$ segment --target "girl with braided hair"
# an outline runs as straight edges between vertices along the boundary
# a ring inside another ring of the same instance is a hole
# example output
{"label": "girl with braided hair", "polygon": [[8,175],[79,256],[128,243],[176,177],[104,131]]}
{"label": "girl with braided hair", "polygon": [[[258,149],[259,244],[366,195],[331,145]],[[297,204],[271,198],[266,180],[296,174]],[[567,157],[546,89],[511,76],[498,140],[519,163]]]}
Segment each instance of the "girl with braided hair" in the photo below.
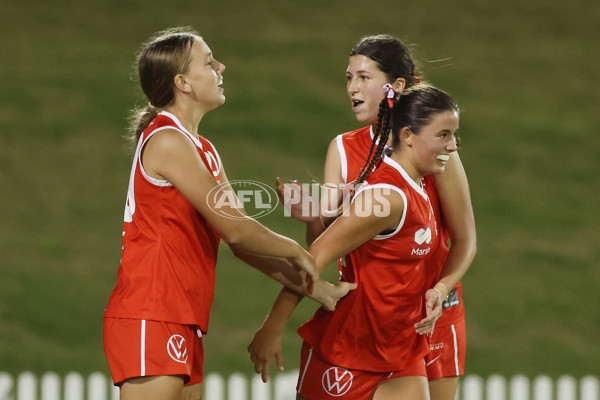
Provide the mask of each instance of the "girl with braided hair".
{"label": "girl with braided hair", "polygon": [[[460,280],[469,268],[476,251],[475,225],[466,175],[458,154],[454,151],[449,157],[443,174],[424,176],[424,186],[434,210],[442,240],[438,249],[425,264],[427,271],[427,282],[424,289],[437,289],[425,293],[427,316],[414,327],[419,334],[426,334],[430,342],[430,352],[427,356],[427,373],[432,400],[452,400],[455,396],[459,376],[464,374],[466,337]],[[361,172],[371,172],[371,167],[365,165],[366,158],[378,163],[379,158],[371,156],[376,148],[375,135],[387,135],[389,129],[378,129],[386,120],[379,111],[380,104],[385,95],[381,87],[388,82],[398,93],[420,82],[420,77],[416,75],[415,64],[408,49],[398,40],[388,35],[377,35],[364,38],[351,50],[347,72],[347,92],[357,120],[368,126],[338,136],[331,142],[326,159],[324,181],[335,188],[343,187],[356,179]],[[249,348],[256,372],[262,374],[263,381],[267,379],[270,364],[274,358],[278,369],[283,370],[283,358],[281,348],[281,332],[294,307],[283,307],[295,302],[293,293],[284,289],[262,327],[258,330]],[[307,224],[307,241],[310,245],[337,216],[343,190],[334,189],[332,195],[322,195],[321,216],[303,216],[292,209],[292,215]],[[437,297],[447,298],[443,304],[444,312],[440,318]],[[291,182],[285,188],[303,189]],[[284,185],[279,181],[280,194],[284,193]],[[387,139],[377,136],[380,142],[386,143]],[[448,237],[452,242],[452,248],[447,245]],[[436,331],[431,332],[434,322]]]}
{"label": "girl with braided hair", "polygon": [[[449,95],[430,85],[418,84],[399,95],[387,84],[388,97],[381,101],[377,128],[374,132],[370,155],[363,165],[362,172],[354,183],[350,201],[343,213],[312,244],[309,251],[314,258],[319,271],[337,259],[342,258],[342,282],[357,283],[357,288],[340,300],[333,312],[320,308],[310,320],[299,328],[298,332],[303,339],[300,373],[297,389],[299,399],[327,399],[332,396],[344,399],[389,399],[394,398],[429,399],[425,358],[430,349],[426,337],[415,331],[415,324],[420,323],[425,315],[423,297],[427,281],[425,263],[439,246],[440,237],[436,217],[423,186],[424,175],[442,173],[451,154],[457,150],[455,136],[458,126],[458,108]],[[441,308],[442,296],[433,289],[426,292],[436,307]],[[293,299],[282,294],[278,300],[293,306]],[[392,146],[387,147],[389,137]]]}

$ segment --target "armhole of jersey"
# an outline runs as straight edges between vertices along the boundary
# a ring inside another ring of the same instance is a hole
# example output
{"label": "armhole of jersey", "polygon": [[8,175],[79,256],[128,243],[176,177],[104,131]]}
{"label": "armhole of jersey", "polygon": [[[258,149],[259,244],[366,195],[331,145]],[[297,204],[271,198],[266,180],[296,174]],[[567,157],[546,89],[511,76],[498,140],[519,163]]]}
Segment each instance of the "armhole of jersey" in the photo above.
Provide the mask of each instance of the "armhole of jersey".
{"label": "armhole of jersey", "polygon": [[336,142],[340,158],[341,168],[341,176],[344,182],[344,183],[348,183],[347,180],[347,162],[346,155],[343,143],[343,135],[339,134],[336,138]]}
{"label": "armhole of jersey", "polygon": [[381,184],[366,185],[356,191],[352,200],[353,202],[357,195],[363,191],[368,189],[381,188],[387,188],[396,192],[402,197],[404,204],[402,215],[399,223],[397,227],[391,233],[383,235],[378,235],[373,238],[375,240],[382,240],[390,238],[398,233],[402,228],[406,218],[407,210],[407,198],[405,194],[402,190],[395,186],[389,184],[379,183]]}
{"label": "armhole of jersey", "polygon": [[142,161],[142,151],[144,147],[150,138],[155,134],[163,130],[168,129],[172,129],[182,133],[187,138],[194,143],[186,134],[180,131],[176,127],[170,126],[165,126],[157,129],[151,132],[143,141],[140,145],[137,151],[138,163],[140,171],[145,179],[151,184],[161,187],[169,187],[174,185],[167,180],[162,180],[154,178],[147,174],[143,166]]}
{"label": "armhole of jersey", "polygon": [[213,151],[216,156],[218,164],[218,175],[219,177],[222,171],[222,162],[219,154],[216,148],[208,139],[204,138],[210,145]]}

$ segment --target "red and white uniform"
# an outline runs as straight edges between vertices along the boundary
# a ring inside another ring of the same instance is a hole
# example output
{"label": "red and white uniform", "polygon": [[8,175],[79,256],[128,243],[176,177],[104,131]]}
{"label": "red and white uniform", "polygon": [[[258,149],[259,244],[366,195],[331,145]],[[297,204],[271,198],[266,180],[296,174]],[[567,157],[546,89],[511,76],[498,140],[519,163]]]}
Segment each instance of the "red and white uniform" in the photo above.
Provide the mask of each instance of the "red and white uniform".
{"label": "red and white uniform", "polygon": [[[431,353],[427,357],[427,363],[429,380],[442,377],[464,375],[466,341],[465,322],[465,313],[462,296],[462,287],[459,282],[444,303],[444,310],[441,317],[437,320],[434,333],[429,336]],[[341,161],[341,174],[345,183],[349,183],[357,178],[366,161],[373,137],[372,125],[336,136],[336,142]],[[448,240],[449,234],[443,215],[433,176],[429,175],[424,177],[423,186],[429,198],[435,214],[440,234],[440,245],[425,264],[427,279],[425,289],[431,288],[437,283],[449,252]]]}
{"label": "red and white uniform", "polygon": [[341,175],[345,183],[349,183],[355,180],[366,162],[373,137],[372,126],[368,126],[336,136],[336,142],[341,161]]}
{"label": "red and white uniform", "polygon": [[[447,299],[443,304],[443,313],[436,323],[434,331],[429,337],[430,351],[426,358],[427,375],[429,380],[445,377],[460,376],[464,374],[466,351],[466,337],[465,312],[462,300],[462,287],[460,281],[451,291]],[[434,178],[429,175],[424,178],[424,187],[429,197],[434,210],[440,231],[441,243],[426,265],[428,280],[427,287],[432,288],[438,281],[449,252],[448,240],[450,236],[445,223],[436,188]]]}
{"label": "red and white uniform", "polygon": [[217,252],[220,239],[217,233],[198,212],[190,202],[168,181],[154,179],[145,172],[141,160],[141,153],[144,146],[153,135],[165,129],[178,131],[193,143],[205,165],[218,182],[221,169],[221,162],[217,151],[209,141],[202,137],[197,138],[186,130],[177,118],[170,113],[162,112],[153,120],[140,137],[134,158],[131,172],[124,218],[122,258],[117,277],[117,284],[110,297],[104,317],[160,321],[197,326],[203,332],[207,331],[211,305],[213,301]]}
{"label": "red and white uniform", "polygon": [[429,350],[426,338],[415,333],[414,324],[423,318],[424,312],[422,297],[425,289],[425,260],[439,245],[435,218],[427,196],[423,189],[415,183],[401,166],[390,158],[385,157],[382,163],[370,176],[366,185],[358,189],[356,194],[368,195],[372,188],[382,188],[399,193],[404,201],[403,215],[396,229],[377,236],[345,256],[342,280],[359,283],[357,289],[352,291],[337,304],[335,312],[329,312],[320,307],[313,318],[299,328],[298,332],[313,349],[317,357],[340,367],[376,372],[400,371],[422,360]]}

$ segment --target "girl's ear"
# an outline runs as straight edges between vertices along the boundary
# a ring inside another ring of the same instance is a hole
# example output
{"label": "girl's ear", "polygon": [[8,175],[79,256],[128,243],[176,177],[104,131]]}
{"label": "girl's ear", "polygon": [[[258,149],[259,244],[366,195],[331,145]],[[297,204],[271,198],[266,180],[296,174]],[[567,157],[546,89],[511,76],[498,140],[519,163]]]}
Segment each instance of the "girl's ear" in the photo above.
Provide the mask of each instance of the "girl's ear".
{"label": "girl's ear", "polygon": [[397,78],[392,84],[393,89],[397,92],[401,93],[406,87],[406,80],[403,78]]}
{"label": "girl's ear", "polygon": [[405,127],[401,129],[400,134],[400,140],[408,146],[411,147],[412,145],[412,140],[414,136],[414,134],[410,128],[409,127]]}
{"label": "girl's ear", "polygon": [[185,76],[181,74],[178,74],[174,77],[174,81],[175,87],[185,93],[189,93],[191,90],[191,86],[186,81]]}

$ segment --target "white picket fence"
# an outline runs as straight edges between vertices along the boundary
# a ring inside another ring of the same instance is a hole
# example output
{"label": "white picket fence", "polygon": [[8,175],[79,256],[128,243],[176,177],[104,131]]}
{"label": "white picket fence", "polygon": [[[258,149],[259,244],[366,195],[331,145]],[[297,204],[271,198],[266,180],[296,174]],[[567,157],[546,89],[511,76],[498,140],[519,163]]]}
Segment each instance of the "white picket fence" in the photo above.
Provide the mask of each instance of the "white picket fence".
{"label": "white picket fence", "polygon": [[[516,375],[508,379],[499,375],[492,375],[486,378],[475,375],[467,375],[461,379],[456,400],[600,400],[600,380],[594,376],[587,376],[578,380],[570,376],[563,376],[554,381],[550,378],[542,375],[531,380],[523,375]],[[119,400],[119,391],[111,383],[110,378],[100,373],[92,373],[88,378],[74,372],[62,377],[51,371],[38,377],[27,371],[15,377],[6,373],[0,373],[0,400]],[[205,377],[204,400],[295,400],[295,388],[298,375],[298,370],[288,373],[278,374],[265,385],[256,374],[250,380],[244,375],[235,373],[226,378],[216,374],[210,374]]]}

